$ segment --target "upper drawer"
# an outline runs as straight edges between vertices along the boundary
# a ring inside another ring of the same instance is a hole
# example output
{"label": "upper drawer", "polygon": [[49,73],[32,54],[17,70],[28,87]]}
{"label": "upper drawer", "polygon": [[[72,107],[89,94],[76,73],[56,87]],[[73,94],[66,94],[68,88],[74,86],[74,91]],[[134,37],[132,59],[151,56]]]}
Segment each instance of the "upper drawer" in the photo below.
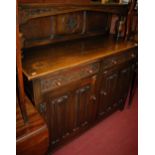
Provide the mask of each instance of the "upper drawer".
{"label": "upper drawer", "polygon": [[70,83],[92,75],[97,73],[99,70],[99,62],[95,62],[97,63],[94,63],[87,65],[79,67],[73,68],[67,71],[62,71],[58,73],[54,74],[54,73],[50,75],[47,77],[41,79],[41,92],[47,92],[51,90],[55,89]]}
{"label": "upper drawer", "polygon": [[102,69],[106,69],[114,66],[128,61],[136,58],[137,57],[137,53],[136,50],[131,49],[127,51],[116,55],[112,56],[109,57],[104,59],[102,62]]}

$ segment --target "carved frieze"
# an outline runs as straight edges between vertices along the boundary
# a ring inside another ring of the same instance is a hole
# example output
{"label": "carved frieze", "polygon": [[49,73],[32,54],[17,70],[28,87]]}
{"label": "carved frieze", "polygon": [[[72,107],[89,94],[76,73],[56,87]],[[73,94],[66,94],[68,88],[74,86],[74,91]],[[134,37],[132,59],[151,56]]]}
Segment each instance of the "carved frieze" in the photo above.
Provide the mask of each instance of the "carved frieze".
{"label": "carved frieze", "polygon": [[99,63],[95,63],[84,67],[82,67],[71,72],[67,72],[67,71],[63,73],[55,75],[52,75],[47,78],[42,79],[41,82],[41,91],[44,93],[49,91],[60,87],[70,83],[78,80],[92,75],[97,73],[99,70]]}
{"label": "carved frieze", "polygon": [[111,14],[114,13],[119,14],[117,13],[126,14],[127,12],[127,5],[62,5],[42,4],[20,4],[19,7],[19,16],[20,30],[23,34],[25,41],[23,46],[27,48],[32,47],[39,45],[43,45],[57,42],[61,42],[65,40],[69,40],[86,37],[91,36],[99,35],[103,35],[107,33],[109,29],[111,18]]}
{"label": "carved frieze", "polygon": [[62,14],[62,12],[70,12],[70,10],[74,10],[74,8],[76,12],[76,8],[74,7],[66,7],[68,8],[60,7],[49,6],[47,7],[48,6],[44,7],[46,6],[34,7],[26,7],[20,6],[19,9],[20,23],[22,24],[26,22],[30,19],[41,17],[50,16],[55,15]]}

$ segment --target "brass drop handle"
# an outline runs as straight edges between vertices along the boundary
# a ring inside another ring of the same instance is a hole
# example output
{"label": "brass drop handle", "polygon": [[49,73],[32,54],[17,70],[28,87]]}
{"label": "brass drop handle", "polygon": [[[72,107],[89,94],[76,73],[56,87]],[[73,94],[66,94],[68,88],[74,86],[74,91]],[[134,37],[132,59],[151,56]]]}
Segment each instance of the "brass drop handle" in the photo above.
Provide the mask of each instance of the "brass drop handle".
{"label": "brass drop handle", "polygon": [[93,70],[90,69],[88,72],[91,74],[93,73]]}
{"label": "brass drop handle", "polygon": [[104,74],[107,74],[108,71],[106,71],[108,70],[104,71]]}
{"label": "brass drop handle", "polygon": [[117,61],[116,60],[112,60],[112,63],[116,65],[117,63]]}
{"label": "brass drop handle", "polygon": [[61,82],[57,81],[59,82],[56,82],[56,84],[57,86],[61,86]]}
{"label": "brass drop handle", "polygon": [[135,54],[133,52],[131,55],[132,58],[135,58]]}

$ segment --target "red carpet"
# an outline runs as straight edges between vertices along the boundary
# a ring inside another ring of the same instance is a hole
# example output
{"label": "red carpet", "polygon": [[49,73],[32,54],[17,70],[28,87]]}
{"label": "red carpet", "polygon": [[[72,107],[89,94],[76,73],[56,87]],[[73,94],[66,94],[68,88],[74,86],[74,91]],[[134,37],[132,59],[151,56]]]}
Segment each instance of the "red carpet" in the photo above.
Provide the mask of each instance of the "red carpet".
{"label": "red carpet", "polygon": [[133,101],[131,108],[125,107],[124,111],[118,111],[113,114],[83,134],[78,138],[77,138],[70,143],[61,148],[57,151],[52,154],[53,155],[138,155],[138,94],[136,90],[136,92]]}

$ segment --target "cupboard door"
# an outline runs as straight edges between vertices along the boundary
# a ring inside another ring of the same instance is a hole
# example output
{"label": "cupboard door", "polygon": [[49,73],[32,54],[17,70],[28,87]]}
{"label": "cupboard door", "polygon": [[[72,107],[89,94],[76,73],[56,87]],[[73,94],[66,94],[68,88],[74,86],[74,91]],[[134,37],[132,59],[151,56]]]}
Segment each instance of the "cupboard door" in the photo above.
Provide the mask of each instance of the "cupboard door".
{"label": "cupboard door", "polygon": [[82,82],[82,84],[78,83],[80,84],[74,93],[75,95],[75,100],[77,109],[76,110],[76,114],[77,118],[76,121],[76,125],[77,127],[81,127],[85,126],[90,123],[94,121],[95,117],[96,107],[96,76],[94,76]]}
{"label": "cupboard door", "polygon": [[52,142],[52,144],[54,144],[60,141],[60,139],[65,137],[65,136],[69,135],[69,120],[71,112],[70,107],[69,107],[71,102],[71,98],[68,93],[63,95],[49,101],[49,118],[50,130]]}
{"label": "cupboard door", "polygon": [[93,113],[93,102],[89,99],[91,99],[91,93],[92,85],[90,84],[88,84],[83,87],[79,88],[76,92],[76,101],[77,111],[77,115],[76,126],[78,127],[87,125],[90,121],[91,123],[92,118],[91,120]]}
{"label": "cupboard door", "polygon": [[109,71],[104,71],[104,72],[101,79],[101,84],[99,92],[99,103],[98,114],[100,115],[104,115],[106,109],[111,107],[111,106],[114,102],[115,98],[117,94],[117,84],[119,76],[119,74],[118,70],[113,70]]}
{"label": "cupboard door", "polygon": [[98,116],[99,115],[103,115],[108,111],[115,107],[119,106],[123,108],[124,103],[126,99],[129,89],[133,72],[132,69],[133,71],[132,63],[127,63],[125,64],[116,66],[115,68],[107,70],[104,71],[102,76],[99,98]]}
{"label": "cupboard door", "polygon": [[87,125],[94,120],[95,116],[96,99],[95,96],[95,88],[96,76],[77,82],[73,84],[69,85],[61,90],[58,89],[54,96],[49,97],[48,106],[48,113],[49,125],[51,136],[52,145],[56,144],[57,143],[61,140],[69,136],[70,134]]}
{"label": "cupboard door", "polygon": [[118,91],[118,95],[116,99],[117,100],[122,100],[126,99],[126,97],[128,93],[131,82],[131,78],[133,73],[132,65],[129,65],[122,67],[119,72],[119,74],[118,87],[119,85],[118,89],[117,93]]}

